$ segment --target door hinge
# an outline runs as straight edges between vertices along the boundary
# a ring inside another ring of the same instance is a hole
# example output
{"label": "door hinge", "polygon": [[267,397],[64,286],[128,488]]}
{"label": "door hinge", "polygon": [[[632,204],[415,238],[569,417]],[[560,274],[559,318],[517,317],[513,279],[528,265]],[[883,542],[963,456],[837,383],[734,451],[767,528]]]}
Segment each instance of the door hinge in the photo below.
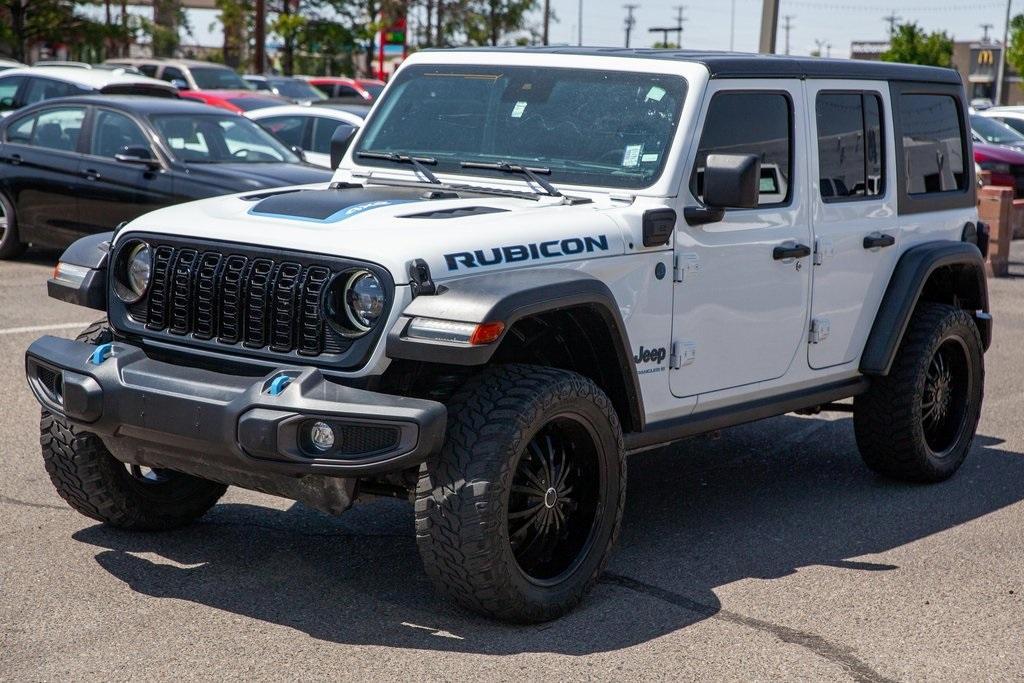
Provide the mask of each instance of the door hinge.
{"label": "door hinge", "polygon": [[811,321],[809,336],[809,343],[816,344],[823,342],[829,337],[830,331],[830,321],[826,318],[816,318]]}
{"label": "door hinge", "polygon": [[696,343],[692,341],[678,341],[672,343],[672,350],[670,357],[669,367],[672,369],[679,369],[695,362],[696,352]]}
{"label": "door hinge", "polygon": [[686,277],[693,277],[701,270],[698,253],[678,253],[674,255],[673,266],[673,281],[678,283],[684,281]]}
{"label": "door hinge", "polygon": [[833,240],[826,238],[822,238],[815,241],[813,264],[817,266],[822,265],[825,259],[833,257],[835,254],[835,248]]}

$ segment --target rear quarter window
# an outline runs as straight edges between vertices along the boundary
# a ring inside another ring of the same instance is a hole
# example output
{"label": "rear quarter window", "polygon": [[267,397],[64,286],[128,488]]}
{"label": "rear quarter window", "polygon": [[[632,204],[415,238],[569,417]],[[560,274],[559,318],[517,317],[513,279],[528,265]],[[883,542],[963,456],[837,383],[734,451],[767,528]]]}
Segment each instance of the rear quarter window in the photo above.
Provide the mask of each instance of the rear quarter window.
{"label": "rear quarter window", "polygon": [[914,94],[900,95],[900,111],[907,195],[924,195],[965,190],[968,177],[964,154],[965,148],[957,101],[952,95]]}

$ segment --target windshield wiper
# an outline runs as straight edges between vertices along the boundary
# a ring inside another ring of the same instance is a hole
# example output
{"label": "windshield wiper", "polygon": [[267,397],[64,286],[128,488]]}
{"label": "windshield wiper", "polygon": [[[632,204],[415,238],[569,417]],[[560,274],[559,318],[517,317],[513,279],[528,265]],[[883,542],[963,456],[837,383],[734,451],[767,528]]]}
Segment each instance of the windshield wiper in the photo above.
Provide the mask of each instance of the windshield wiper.
{"label": "windshield wiper", "polygon": [[563,197],[562,193],[546,180],[542,178],[537,174],[549,175],[552,171],[548,168],[530,167],[505,161],[497,162],[485,162],[461,161],[460,166],[467,169],[481,169],[496,170],[508,173],[517,173],[525,176],[531,181],[543,189],[548,196],[555,197]]}
{"label": "windshield wiper", "polygon": [[378,159],[399,163],[407,163],[412,165],[416,171],[425,178],[432,184],[442,184],[440,180],[428,169],[424,164],[437,165],[437,159],[430,157],[419,157],[391,152],[367,151],[361,151],[356,153],[356,157]]}

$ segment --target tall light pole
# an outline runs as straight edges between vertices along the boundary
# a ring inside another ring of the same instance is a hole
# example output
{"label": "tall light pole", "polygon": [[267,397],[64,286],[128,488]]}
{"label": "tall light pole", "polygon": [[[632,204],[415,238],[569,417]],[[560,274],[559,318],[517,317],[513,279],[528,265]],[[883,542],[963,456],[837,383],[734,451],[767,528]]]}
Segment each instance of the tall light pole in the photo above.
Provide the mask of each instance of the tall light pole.
{"label": "tall light pole", "polygon": [[637,4],[628,4],[623,6],[627,12],[627,16],[625,20],[625,48],[630,48],[630,40],[632,31],[636,24],[636,20],[634,16],[634,11],[640,6]]}
{"label": "tall light pole", "polygon": [[999,69],[995,76],[995,105],[997,106],[1002,103],[1002,82],[1007,78],[1007,42],[1010,37],[1010,7],[1014,2],[1014,0],[1007,0],[1007,18],[1006,22],[1002,27],[1002,45],[999,49]]}
{"label": "tall light pole", "polygon": [[762,14],[759,47],[759,52],[769,54],[775,53],[777,28],[778,24],[779,0],[763,0]]}
{"label": "tall light pole", "polygon": [[578,5],[578,46],[583,46],[583,0],[579,0]]}
{"label": "tall light pole", "polygon": [[784,18],[785,22],[783,25],[783,29],[785,32],[785,54],[788,55],[790,54],[790,34],[792,27],[793,29],[792,23],[793,15],[785,15]]}
{"label": "tall light pole", "polygon": [[542,43],[545,46],[549,45],[550,8],[550,0],[544,0],[543,11]]}
{"label": "tall light pole", "polygon": [[732,51],[734,50],[735,27],[735,6],[736,0],[731,0],[730,27],[730,37],[729,50]]}

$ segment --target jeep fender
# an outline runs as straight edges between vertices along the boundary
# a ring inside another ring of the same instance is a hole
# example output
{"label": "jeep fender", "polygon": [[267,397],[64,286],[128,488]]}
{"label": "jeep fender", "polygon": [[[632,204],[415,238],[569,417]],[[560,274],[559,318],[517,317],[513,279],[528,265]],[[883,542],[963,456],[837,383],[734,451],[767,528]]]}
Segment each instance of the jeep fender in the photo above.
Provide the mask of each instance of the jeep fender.
{"label": "jeep fender", "polygon": [[[536,268],[515,270],[458,278],[438,284],[437,294],[417,297],[408,305],[388,334],[386,352],[388,357],[432,363],[475,366],[489,363],[509,330],[519,321],[534,315],[573,308],[586,308],[598,314],[610,333],[632,423],[642,430],[644,413],[638,378],[625,325],[613,294],[603,282],[587,274],[564,268]],[[404,334],[412,319],[417,317],[473,323],[501,322],[505,325],[500,337],[492,343],[479,346],[409,338]]]}
{"label": "jeep fender", "polygon": [[70,303],[106,312],[106,270],[110,246],[114,232],[105,232],[82,237],[71,244],[60,257],[60,262],[88,270],[79,278],[69,279],[51,277],[47,283],[47,292],[50,297]]}
{"label": "jeep fender", "polygon": [[985,313],[975,318],[986,351],[991,343],[991,322],[984,260],[977,246],[966,242],[944,241],[923,244],[909,248],[899,259],[887,287],[861,357],[860,370],[867,375],[888,375],[912,315],[933,274],[941,269],[953,267],[958,271],[958,289],[953,293],[965,303],[972,313]]}

